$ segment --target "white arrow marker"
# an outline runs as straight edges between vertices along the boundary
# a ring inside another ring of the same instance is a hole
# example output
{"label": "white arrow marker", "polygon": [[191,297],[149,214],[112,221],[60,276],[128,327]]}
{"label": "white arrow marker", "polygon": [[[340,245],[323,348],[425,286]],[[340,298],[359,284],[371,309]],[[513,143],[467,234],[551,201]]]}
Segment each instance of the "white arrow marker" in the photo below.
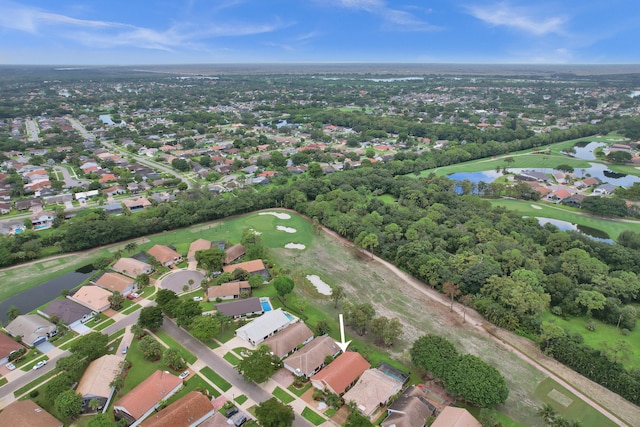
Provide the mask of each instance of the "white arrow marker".
{"label": "white arrow marker", "polygon": [[341,337],[341,342],[337,342],[335,343],[339,346],[343,353],[346,352],[347,348],[349,345],[351,341],[345,342],[344,323],[343,318],[343,314],[339,314],[340,327]]}

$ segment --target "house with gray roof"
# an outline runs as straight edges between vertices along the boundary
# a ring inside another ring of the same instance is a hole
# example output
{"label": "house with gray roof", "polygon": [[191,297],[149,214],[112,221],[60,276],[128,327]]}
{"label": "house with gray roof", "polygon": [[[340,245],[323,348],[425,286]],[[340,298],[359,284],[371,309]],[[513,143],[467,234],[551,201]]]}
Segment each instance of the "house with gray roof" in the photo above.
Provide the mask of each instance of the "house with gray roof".
{"label": "house with gray roof", "polygon": [[57,326],[39,315],[31,314],[24,315],[21,315],[9,323],[5,328],[8,333],[14,337],[20,337],[23,343],[30,346],[36,346],[46,341],[50,338],[57,334]]}
{"label": "house with gray roof", "polygon": [[254,298],[238,299],[233,301],[216,304],[214,308],[224,316],[235,318],[237,318],[264,313],[262,305],[259,297],[252,297]]}
{"label": "house with gray roof", "polygon": [[49,319],[53,317],[57,318],[70,328],[72,329],[90,320],[97,313],[92,310],[78,303],[68,299],[53,300],[48,306],[41,311],[38,312]]}
{"label": "house with gray roof", "polygon": [[281,308],[275,310],[269,311],[245,325],[237,329],[235,334],[249,343],[255,346],[261,343],[266,339],[288,326],[292,321]]}
{"label": "house with gray roof", "polygon": [[315,338],[303,347],[283,360],[284,368],[290,371],[297,376],[305,376],[307,379],[311,377],[324,367],[327,356],[336,357],[341,351],[335,340],[328,336],[323,336]]}

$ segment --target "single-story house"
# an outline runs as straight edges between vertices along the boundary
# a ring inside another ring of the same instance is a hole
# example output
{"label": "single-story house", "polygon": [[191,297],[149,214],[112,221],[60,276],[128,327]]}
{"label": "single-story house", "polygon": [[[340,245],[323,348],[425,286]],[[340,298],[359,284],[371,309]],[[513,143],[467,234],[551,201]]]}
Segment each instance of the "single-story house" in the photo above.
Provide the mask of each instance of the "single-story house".
{"label": "single-story house", "polygon": [[117,201],[113,201],[101,207],[106,212],[111,215],[120,215],[122,212],[122,204]]}
{"label": "single-story house", "polygon": [[381,427],[423,427],[426,423],[429,417],[434,413],[436,408],[428,401],[425,394],[419,386],[411,385],[405,389],[401,395],[388,407],[387,411],[388,415],[381,424]]}
{"label": "single-story house", "polygon": [[194,427],[199,425],[206,420],[213,416],[215,410],[209,398],[196,391],[192,391],[187,394],[156,414],[146,419],[141,425],[141,427],[163,427],[167,426],[176,427]]}
{"label": "single-story house", "polygon": [[82,402],[83,412],[93,412],[88,403],[93,399],[99,400],[100,405],[100,409],[108,406],[115,390],[110,384],[122,371],[121,364],[123,360],[120,356],[108,354],[92,361],[88,366],[78,384],[76,390],[82,397]]}
{"label": "single-story house", "polygon": [[204,239],[198,239],[190,244],[187,257],[189,261],[195,261],[195,254],[197,251],[206,250],[210,249],[212,246],[212,242],[208,240]]}
{"label": "single-story house", "polygon": [[168,266],[182,262],[182,257],[179,253],[172,249],[166,246],[162,245],[155,245],[146,252],[155,258],[159,262],[164,266]]}
{"label": "single-story house", "polygon": [[225,257],[224,264],[230,264],[236,261],[246,253],[246,248],[241,244],[235,244],[225,250]]}
{"label": "single-story house", "polygon": [[126,296],[136,291],[138,287],[134,279],[130,277],[114,272],[106,272],[99,278],[93,281],[94,284],[102,288],[112,292],[118,292],[124,296]]}
{"label": "single-story house", "polygon": [[152,203],[147,199],[143,197],[139,197],[138,199],[134,200],[124,200],[123,202],[126,207],[132,212],[136,211],[141,210],[147,207],[152,206]]}
{"label": "single-story house", "polygon": [[302,322],[298,322],[289,325],[274,335],[262,342],[270,348],[272,353],[281,359],[286,357],[298,350],[299,346],[302,346],[310,342],[314,337],[314,333],[309,329],[307,325]]}
{"label": "single-story house", "polygon": [[159,406],[177,392],[182,386],[182,380],[177,376],[171,374],[165,371],[157,370],[150,376],[115,403],[114,408],[114,414],[117,419],[124,419],[133,427],[137,426]]}
{"label": "single-story house", "polygon": [[261,314],[264,312],[262,305],[259,298],[255,297],[254,298],[240,299],[234,301],[216,304],[214,308],[224,316],[235,318],[233,319],[252,315]]}
{"label": "single-story house", "polygon": [[226,272],[233,273],[237,269],[241,269],[247,271],[251,275],[259,275],[266,279],[269,275],[268,268],[264,264],[262,260],[253,260],[244,262],[230,265],[223,266],[223,271]]}
{"label": "single-story house", "polygon": [[614,193],[616,189],[616,186],[611,184],[602,184],[594,189],[592,193],[592,195],[609,195]]}
{"label": "single-story house", "polygon": [[151,274],[153,271],[153,267],[149,264],[139,260],[132,258],[121,258],[110,268],[113,270],[133,278],[135,278],[139,275],[144,274]]}
{"label": "single-story house", "polygon": [[210,286],[207,290],[207,295],[208,301],[216,301],[219,297],[221,300],[236,299],[240,298],[241,292],[251,292],[251,287],[248,281],[237,281],[235,282],[230,282],[224,283],[218,286]]}
{"label": "single-story house", "polygon": [[325,366],[325,361],[328,356],[335,357],[341,352],[340,348],[334,340],[328,336],[322,336],[315,338],[301,349],[287,357],[283,362],[285,368],[297,376],[303,376],[307,378],[311,377]]}
{"label": "single-story house", "polygon": [[0,414],[0,425],[15,427],[63,427],[63,423],[50,414],[31,400],[17,400],[4,408]]}
{"label": "single-story house", "polygon": [[291,319],[287,315],[281,308],[275,310],[269,311],[245,325],[239,328],[235,331],[235,335],[255,346],[261,343],[266,339],[286,327],[291,323]]}
{"label": "single-story house", "polygon": [[110,308],[110,303],[108,299],[112,294],[112,293],[104,289],[94,285],[86,285],[82,287],[72,295],[67,297],[68,298],[98,313],[100,313]]}
{"label": "single-story house", "polygon": [[530,170],[525,170],[520,173],[518,177],[522,177],[534,180],[540,182],[547,182],[549,181],[549,177],[546,173]]}
{"label": "single-story house", "polygon": [[13,353],[19,350],[24,347],[20,343],[5,334],[0,332],[0,365],[6,364],[9,360],[9,356]]}
{"label": "single-story house", "polygon": [[371,418],[377,410],[388,403],[390,399],[401,391],[403,385],[401,381],[392,377],[377,369],[367,369],[361,376],[357,382],[350,390],[345,393],[343,397],[346,402],[354,401],[357,405],[357,409],[364,415]]}
{"label": "single-story house", "polygon": [[431,427],[482,427],[482,424],[475,419],[466,409],[449,406],[446,406],[431,425]]}
{"label": "single-story house", "polygon": [[61,299],[53,301],[39,313],[49,318],[55,317],[61,321],[71,329],[90,320],[97,313],[78,303],[68,299]]}
{"label": "single-story house", "polygon": [[369,362],[357,352],[344,352],[327,366],[311,377],[312,385],[316,388],[322,390],[327,390],[333,393],[340,395],[344,394],[370,366]]}
{"label": "single-story house", "polygon": [[41,316],[33,314],[27,314],[23,315],[19,315],[4,328],[12,337],[21,337],[21,341],[25,344],[31,346],[36,346],[46,341],[50,338],[57,334],[57,326]]}

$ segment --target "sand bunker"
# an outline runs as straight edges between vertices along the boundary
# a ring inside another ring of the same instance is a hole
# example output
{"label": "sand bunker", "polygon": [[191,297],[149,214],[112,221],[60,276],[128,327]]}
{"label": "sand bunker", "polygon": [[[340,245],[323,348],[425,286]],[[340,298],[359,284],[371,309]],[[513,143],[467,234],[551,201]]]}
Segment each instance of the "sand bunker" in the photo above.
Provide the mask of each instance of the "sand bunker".
{"label": "sand bunker", "polygon": [[320,294],[326,295],[330,295],[332,294],[332,290],[330,286],[322,280],[319,276],[315,275],[308,275],[307,274],[306,279],[310,281]]}
{"label": "sand bunker", "polygon": [[542,209],[542,207],[537,205],[532,204],[531,206],[533,209],[540,210]]}
{"label": "sand bunker", "polygon": [[279,219],[286,220],[291,218],[291,216],[290,215],[286,213],[270,212],[262,212],[258,214],[261,215],[272,215],[278,218]]}
{"label": "sand bunker", "polygon": [[249,231],[256,235],[260,235],[263,233],[255,230],[256,229],[251,228]]}
{"label": "sand bunker", "polygon": [[303,250],[307,247],[303,244],[291,243],[286,243],[284,247],[288,249],[294,249]]}
{"label": "sand bunker", "polygon": [[288,227],[278,225],[276,228],[278,229],[276,230],[284,231],[288,233],[295,233],[298,231],[294,228]]}

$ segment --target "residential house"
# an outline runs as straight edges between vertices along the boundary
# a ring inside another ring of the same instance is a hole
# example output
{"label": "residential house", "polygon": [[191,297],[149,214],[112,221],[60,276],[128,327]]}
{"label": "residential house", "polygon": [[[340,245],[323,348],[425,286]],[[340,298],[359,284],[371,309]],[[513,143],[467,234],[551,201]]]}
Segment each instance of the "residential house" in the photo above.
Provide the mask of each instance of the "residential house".
{"label": "residential house", "polygon": [[442,411],[431,425],[431,427],[482,427],[482,424],[475,419],[466,409],[447,406]]}
{"label": "residential house", "polygon": [[423,427],[426,423],[429,417],[432,416],[436,409],[427,399],[426,395],[419,386],[411,385],[388,407],[387,411],[388,415],[381,424],[381,427]]}
{"label": "residential house", "polygon": [[110,308],[110,303],[108,299],[112,294],[112,293],[104,289],[94,285],[86,285],[82,287],[72,295],[67,297],[68,298],[98,313],[100,313]]}
{"label": "residential house", "polygon": [[23,315],[19,315],[4,328],[12,337],[21,337],[22,343],[33,347],[43,343],[53,336],[57,334],[57,326],[41,316],[33,314],[27,314]]}
{"label": "residential house", "polygon": [[292,321],[286,313],[280,308],[269,311],[245,325],[239,328],[235,331],[235,335],[243,339],[252,345],[256,346],[272,335],[288,326]]}
{"label": "residential house", "polygon": [[182,256],[173,249],[163,245],[155,245],[146,252],[155,258],[159,262],[164,266],[170,266],[182,262]]}
{"label": "residential house", "polygon": [[88,405],[92,399],[96,399],[99,403],[99,410],[108,406],[115,390],[110,384],[122,371],[121,363],[124,361],[120,356],[116,355],[107,354],[91,362],[86,369],[76,388],[76,392],[82,396],[82,402],[83,412],[90,412],[94,411]]}
{"label": "residential house", "polygon": [[616,188],[616,186],[611,184],[602,184],[594,189],[592,193],[592,195],[596,196],[597,195],[610,195],[614,193]]}
{"label": "residential house", "polygon": [[138,199],[132,200],[124,200],[123,202],[126,207],[132,212],[138,211],[143,209],[152,205],[150,201],[147,199],[143,197],[139,197]]}
{"label": "residential house", "polygon": [[153,271],[153,267],[149,264],[139,260],[132,258],[121,258],[110,268],[113,270],[133,278],[135,278],[139,275],[144,274],[151,274]]}
{"label": "residential house", "polygon": [[371,418],[378,409],[386,405],[390,399],[401,391],[403,386],[402,381],[392,377],[377,369],[367,369],[361,376],[353,387],[343,395],[345,402],[355,401],[357,408],[363,415]]}
{"label": "residential house", "polygon": [[244,255],[246,251],[245,247],[241,244],[235,244],[225,250],[225,257],[224,264],[230,264],[234,262]]}
{"label": "residential house", "polygon": [[322,336],[315,338],[301,349],[287,357],[283,362],[285,368],[297,376],[303,376],[307,378],[311,377],[325,366],[325,362],[328,356],[335,357],[341,352],[340,348],[334,340],[328,336]]}
{"label": "residential house", "polygon": [[0,203],[0,215],[2,215],[7,214],[11,212],[11,204],[9,203]]}
{"label": "residential house", "polygon": [[564,189],[560,189],[554,191],[545,197],[549,201],[550,201],[558,203],[563,201],[571,196],[571,194],[568,190]]}
{"label": "residential house", "polygon": [[50,319],[53,318],[57,319],[72,329],[90,320],[96,313],[90,309],[78,303],[68,299],[60,299],[53,301],[39,313]]}
{"label": "residential house", "polygon": [[51,226],[56,216],[55,212],[46,211],[42,211],[31,216],[30,219],[33,226],[37,229],[47,228]]}
{"label": "residential house", "polygon": [[600,179],[596,177],[590,177],[583,179],[574,183],[574,186],[579,189],[584,188],[590,187],[594,185],[597,185],[601,183]]}
{"label": "residential house", "polygon": [[0,365],[6,364],[9,360],[9,356],[13,353],[19,350],[24,347],[20,343],[5,334],[0,332]]}
{"label": "residential house", "polygon": [[192,391],[187,394],[156,414],[146,419],[141,425],[141,427],[164,427],[168,426],[175,427],[196,427],[214,415],[215,410],[209,398],[198,392]]}
{"label": "residential house", "polygon": [[240,299],[230,302],[216,304],[214,308],[224,316],[233,318],[237,318],[265,313],[259,298],[255,297],[254,298]]}
{"label": "residential house", "polygon": [[103,193],[108,196],[112,196],[124,194],[126,193],[126,189],[119,185],[116,185],[109,188],[103,190]]}
{"label": "residential house", "polygon": [[531,170],[526,170],[521,172],[518,176],[524,180],[531,180],[541,182],[548,182],[549,180],[549,176],[543,172],[539,172]]}
{"label": "residential house", "polygon": [[150,376],[114,404],[114,415],[119,419],[124,419],[133,427],[138,425],[166,400],[176,393],[182,386],[182,380],[177,376],[173,375],[166,371],[157,370]]}
{"label": "residential house", "polygon": [[295,352],[300,347],[310,342],[314,338],[314,334],[304,322],[296,322],[286,327],[274,335],[266,339],[263,343],[269,347],[272,353],[282,359]]}
{"label": "residential house", "polygon": [[584,194],[575,194],[563,200],[562,199],[562,203],[569,206],[578,207],[578,208],[581,206],[582,202],[586,197]]}
{"label": "residential house", "polygon": [[208,301],[215,301],[219,299],[221,300],[238,299],[243,292],[251,293],[251,287],[248,281],[237,281],[233,282],[224,283],[218,286],[210,286],[207,290],[207,297]]}
{"label": "residential house", "polygon": [[14,208],[19,211],[31,210],[34,212],[42,210],[42,202],[40,199],[30,198],[31,199],[26,199],[15,201]]}
{"label": "residential house", "polygon": [[0,425],[14,427],[63,427],[63,423],[50,414],[31,400],[17,400],[4,408],[0,414]]}
{"label": "residential house", "polygon": [[335,394],[341,395],[345,393],[370,366],[369,362],[357,352],[344,352],[327,366],[311,377],[312,385],[316,388],[322,390],[327,390]]}
{"label": "residential house", "polygon": [[230,265],[223,266],[223,271],[226,272],[233,273],[237,269],[241,269],[247,271],[251,275],[260,275],[265,279],[269,277],[268,268],[264,264],[262,260],[253,260],[244,262]]}
{"label": "residential house", "polygon": [[126,296],[137,291],[138,287],[135,281],[130,277],[114,272],[106,272],[101,277],[91,282],[96,285],[111,292],[119,292],[121,295]]}
{"label": "residential house", "polygon": [[188,252],[187,258],[189,262],[195,261],[195,253],[198,251],[211,249],[212,245],[211,241],[204,239],[198,239],[190,244]]}
{"label": "residential house", "polygon": [[122,212],[122,205],[121,203],[117,201],[112,201],[114,202],[111,202],[106,205],[102,206],[102,209],[106,211],[108,214],[113,215],[120,215]]}

